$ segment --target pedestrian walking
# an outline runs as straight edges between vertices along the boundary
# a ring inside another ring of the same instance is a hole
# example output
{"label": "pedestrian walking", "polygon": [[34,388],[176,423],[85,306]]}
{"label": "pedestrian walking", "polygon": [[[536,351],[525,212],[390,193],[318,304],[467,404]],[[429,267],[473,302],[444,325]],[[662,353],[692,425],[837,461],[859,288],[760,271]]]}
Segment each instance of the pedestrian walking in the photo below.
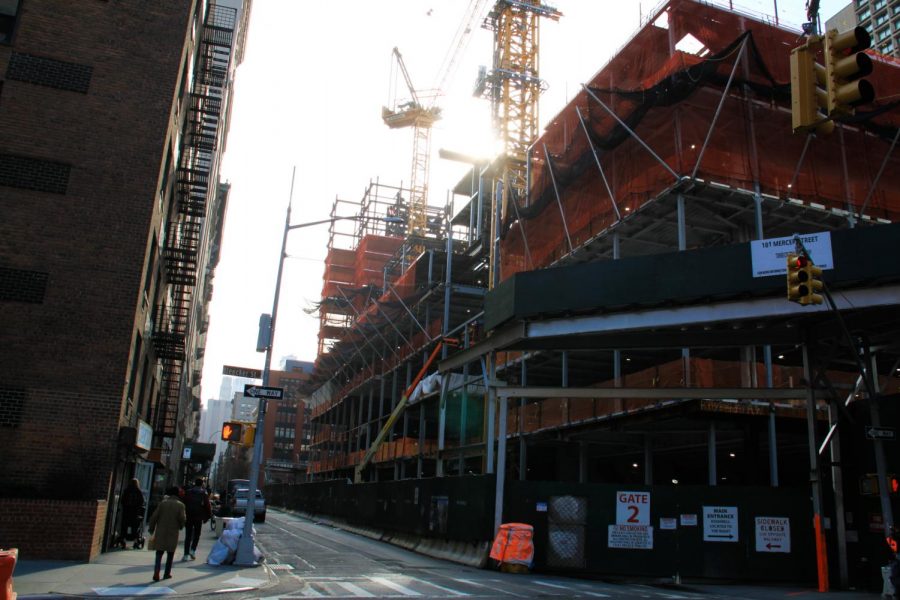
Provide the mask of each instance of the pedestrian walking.
{"label": "pedestrian walking", "polygon": [[138,479],[132,478],[123,493],[121,503],[122,507],[121,530],[120,538],[122,548],[126,548],[126,541],[134,541],[136,549],[142,538],[141,533],[143,522],[145,503],[144,495],[140,487]]}
{"label": "pedestrian walking", "polygon": [[174,554],[178,546],[180,528],[185,526],[186,518],[185,507],[179,497],[179,487],[170,487],[166,492],[166,496],[150,517],[149,524],[149,529],[153,537],[156,551],[153,581],[159,581],[162,555],[166,552],[166,559],[165,570],[163,578],[167,579],[172,577],[171,572]]}
{"label": "pedestrian walking", "polygon": [[185,492],[185,498],[186,518],[184,552],[183,561],[194,560],[197,547],[202,529],[202,525],[210,520],[212,512],[209,496],[203,486],[203,478],[196,478],[194,486]]}

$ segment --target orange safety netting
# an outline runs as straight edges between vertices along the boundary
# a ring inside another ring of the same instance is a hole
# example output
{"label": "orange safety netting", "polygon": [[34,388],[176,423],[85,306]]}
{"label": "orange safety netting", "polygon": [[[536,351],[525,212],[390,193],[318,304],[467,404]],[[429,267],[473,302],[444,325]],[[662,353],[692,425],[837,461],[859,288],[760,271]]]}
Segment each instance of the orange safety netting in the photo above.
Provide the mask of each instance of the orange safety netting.
{"label": "orange safety netting", "polygon": [[[725,9],[688,0],[672,0],[659,10],[662,17],[645,25],[598,74],[558,115],[534,145],[532,155],[532,183],[527,201],[521,199],[507,211],[507,223],[519,218],[506,233],[502,243],[501,274],[504,279],[519,271],[543,267],[569,252],[561,211],[575,248],[618,220],[593,154],[595,149],[621,215],[626,216],[693,173],[708,133],[712,132],[696,174],[698,179],[752,191],[757,183],[761,193],[782,198],[789,197],[835,209],[862,208],[900,122],[900,63],[873,52],[874,72],[869,78],[881,100],[857,110],[857,116],[846,120],[844,129],[812,140],[803,159],[806,136],[791,134],[789,51],[800,44],[799,34]],[[867,216],[895,221],[900,215],[900,154],[893,153],[865,208]],[[628,125],[677,176],[664,167],[610,115],[603,103]],[[697,55],[674,48],[690,35],[705,48]],[[744,52],[714,127],[713,121],[735,61]],[[589,141],[576,108],[582,113],[590,137]],[[560,196],[558,205],[550,170]]]}

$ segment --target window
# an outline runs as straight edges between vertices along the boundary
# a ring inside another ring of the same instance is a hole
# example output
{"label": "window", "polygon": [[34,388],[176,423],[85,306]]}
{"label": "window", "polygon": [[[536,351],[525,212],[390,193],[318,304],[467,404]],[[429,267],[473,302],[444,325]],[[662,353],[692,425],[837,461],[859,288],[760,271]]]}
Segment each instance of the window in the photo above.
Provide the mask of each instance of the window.
{"label": "window", "polygon": [[886,7],[887,5],[887,0],[877,0],[874,4],[873,10],[876,11],[880,10]]}
{"label": "window", "polygon": [[871,15],[871,12],[867,9],[859,13],[857,18],[859,22],[865,21],[869,19]]}
{"label": "window", "polygon": [[875,21],[875,26],[878,27],[884,24],[888,21],[889,15],[886,13],[884,13],[875,18],[877,19]]}
{"label": "window", "polygon": [[14,30],[19,10],[20,0],[0,0],[0,43],[10,44]]}
{"label": "window", "polygon": [[890,38],[891,33],[890,28],[886,28],[886,29],[879,32],[877,36],[877,39],[879,42],[884,40]]}

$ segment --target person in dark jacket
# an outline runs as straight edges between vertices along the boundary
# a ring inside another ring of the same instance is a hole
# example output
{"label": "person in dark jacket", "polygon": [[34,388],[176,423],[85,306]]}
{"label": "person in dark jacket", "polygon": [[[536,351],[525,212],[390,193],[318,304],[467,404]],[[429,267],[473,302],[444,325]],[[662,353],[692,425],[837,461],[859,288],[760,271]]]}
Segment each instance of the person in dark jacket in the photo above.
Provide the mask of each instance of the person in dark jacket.
{"label": "person in dark jacket", "polygon": [[153,513],[149,520],[149,528],[154,537],[156,553],[153,580],[160,581],[160,569],[163,552],[167,553],[164,576],[167,579],[172,577],[171,572],[174,554],[178,546],[179,531],[186,523],[185,505],[179,500],[179,487],[170,487],[166,492],[166,496]]}
{"label": "person in dark jacket", "polygon": [[121,503],[122,507],[121,530],[121,537],[123,549],[125,546],[125,540],[135,540],[139,537],[138,532],[142,525],[144,513],[145,503],[144,495],[140,487],[138,479],[132,478],[123,493]]}
{"label": "person in dark jacket", "polygon": [[208,522],[212,515],[210,499],[203,485],[203,480],[199,477],[192,488],[186,490],[184,498],[186,509],[186,518],[184,552],[183,561],[194,560],[197,547],[203,523]]}

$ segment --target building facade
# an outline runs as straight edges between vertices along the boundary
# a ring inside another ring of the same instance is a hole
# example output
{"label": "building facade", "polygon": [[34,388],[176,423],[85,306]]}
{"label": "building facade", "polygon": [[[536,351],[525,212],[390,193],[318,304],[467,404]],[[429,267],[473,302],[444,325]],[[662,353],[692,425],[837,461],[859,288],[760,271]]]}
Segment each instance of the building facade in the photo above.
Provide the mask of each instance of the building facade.
{"label": "building facade", "polygon": [[0,3],[0,127],[4,132],[0,145],[0,313],[0,452],[0,547],[17,546],[24,557],[88,560],[117,541],[119,494],[129,479],[138,477],[152,506],[164,487],[178,476],[184,441],[196,438],[200,406],[199,387],[214,268],[217,262],[229,187],[217,183],[235,69],[241,60],[250,2],[239,0],[183,0],[163,7],[135,1],[75,3],[59,0],[15,0]]}
{"label": "building facade", "polygon": [[900,0],[854,0],[835,15],[826,21],[826,30],[833,29],[844,31],[859,25],[865,28],[871,36],[872,42],[872,48],[883,54],[900,58]]}

